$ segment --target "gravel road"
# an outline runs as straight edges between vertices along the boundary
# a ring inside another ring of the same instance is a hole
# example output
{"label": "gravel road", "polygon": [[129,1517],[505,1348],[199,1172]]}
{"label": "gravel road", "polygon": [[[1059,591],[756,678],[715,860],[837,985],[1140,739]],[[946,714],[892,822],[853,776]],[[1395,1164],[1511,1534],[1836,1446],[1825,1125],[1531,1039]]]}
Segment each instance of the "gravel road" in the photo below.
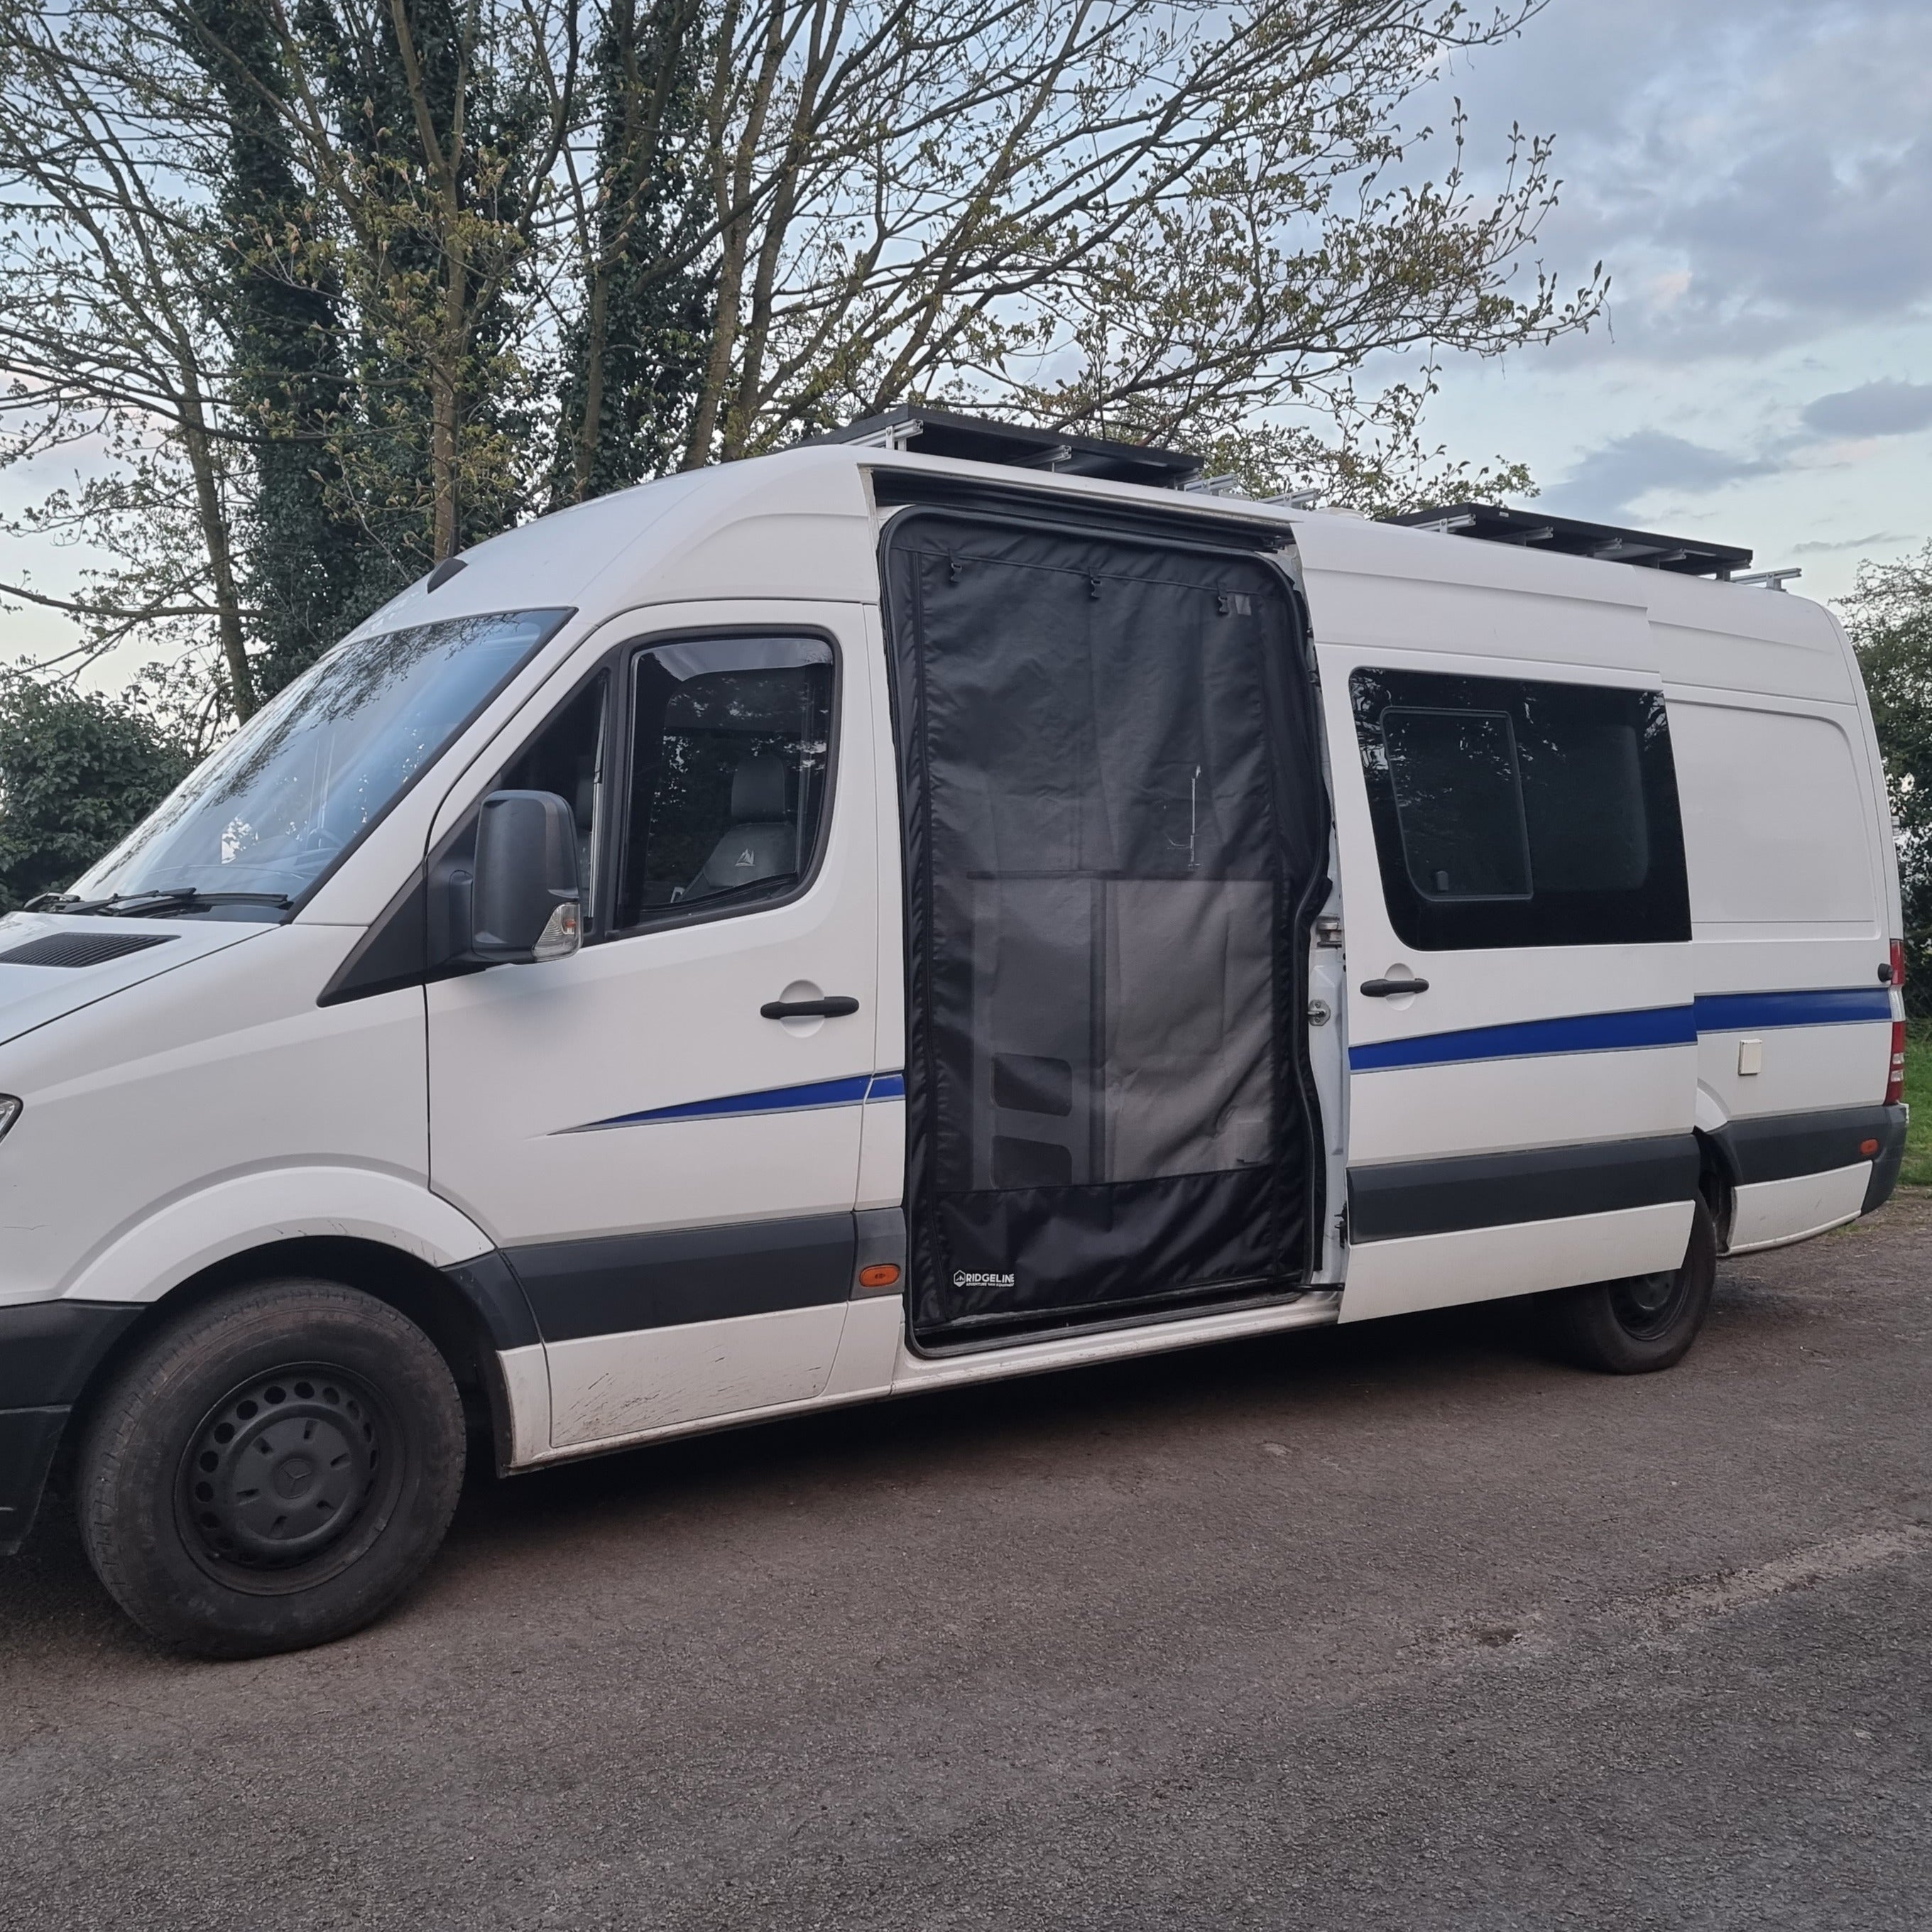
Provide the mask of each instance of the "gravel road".
{"label": "gravel road", "polygon": [[63,1516],[0,1574],[0,1918],[20,1928],[227,1927],[1249,1928],[1922,1927],[1932,1922],[1932,1202],[1921,1198],[1799,1250],[1725,1264],[1710,1329],[1678,1370],[1627,1381],[1582,1375],[1540,1360],[1496,1310],[1364,1325],[823,1418],[510,1480],[473,1480],[449,1545],[422,1587],[380,1628],[322,1652],[242,1665],[184,1663],[148,1646],[98,1592]]}

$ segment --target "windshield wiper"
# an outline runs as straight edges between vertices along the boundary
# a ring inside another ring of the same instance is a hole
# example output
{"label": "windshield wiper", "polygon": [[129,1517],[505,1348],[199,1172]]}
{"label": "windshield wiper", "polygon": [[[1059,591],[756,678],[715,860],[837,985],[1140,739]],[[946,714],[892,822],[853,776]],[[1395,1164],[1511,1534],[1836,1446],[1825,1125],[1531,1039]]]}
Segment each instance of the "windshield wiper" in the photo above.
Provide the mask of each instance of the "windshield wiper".
{"label": "windshield wiper", "polygon": [[124,896],[116,894],[95,901],[84,901],[75,895],[41,895],[28,904],[25,910],[64,914],[138,917],[190,911],[221,904],[254,904],[280,908],[292,903],[286,894],[242,892],[208,892],[186,886],[172,888],[151,890]]}

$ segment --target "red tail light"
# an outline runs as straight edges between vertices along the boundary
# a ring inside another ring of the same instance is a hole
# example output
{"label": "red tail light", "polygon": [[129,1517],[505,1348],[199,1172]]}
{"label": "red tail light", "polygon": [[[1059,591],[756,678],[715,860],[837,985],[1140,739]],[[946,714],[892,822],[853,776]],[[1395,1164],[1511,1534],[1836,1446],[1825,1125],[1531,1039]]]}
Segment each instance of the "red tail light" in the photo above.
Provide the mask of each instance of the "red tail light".
{"label": "red tail light", "polygon": [[[1906,1040],[1904,1022],[1898,1018],[1892,1022],[1888,1081],[1883,1104],[1892,1106],[1902,1102],[1904,1094]],[[1905,978],[1905,961],[1902,939],[1895,938],[1890,940],[1888,982],[1895,994],[1902,986]]]}

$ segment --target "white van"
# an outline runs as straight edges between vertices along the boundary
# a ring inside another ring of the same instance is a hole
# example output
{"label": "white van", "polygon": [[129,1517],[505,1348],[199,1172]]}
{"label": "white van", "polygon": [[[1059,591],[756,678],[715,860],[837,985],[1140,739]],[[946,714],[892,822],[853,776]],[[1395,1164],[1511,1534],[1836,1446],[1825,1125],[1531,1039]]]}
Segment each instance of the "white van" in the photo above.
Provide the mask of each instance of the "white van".
{"label": "white van", "polygon": [[1191,490],[1189,458],[904,410],[820,445],[660,482],[534,522],[438,567],[279,696],[71,891],[0,926],[0,1540],[18,1545],[60,1454],[102,1582],[152,1633],[218,1655],[301,1646],[366,1622],[422,1570],[448,1522],[473,1432],[504,1472],[774,1415],[1192,1345],[1506,1296],[1535,1296],[1578,1358],[1624,1372],[1674,1362],[1704,1318],[1716,1257],[1803,1238],[1869,1212],[1890,1192],[1903,1146],[1898,896],[1880,766],[1854,659],[1832,616],[1798,597],[1722,581],[1748,554],[1470,506],[1406,526]]}

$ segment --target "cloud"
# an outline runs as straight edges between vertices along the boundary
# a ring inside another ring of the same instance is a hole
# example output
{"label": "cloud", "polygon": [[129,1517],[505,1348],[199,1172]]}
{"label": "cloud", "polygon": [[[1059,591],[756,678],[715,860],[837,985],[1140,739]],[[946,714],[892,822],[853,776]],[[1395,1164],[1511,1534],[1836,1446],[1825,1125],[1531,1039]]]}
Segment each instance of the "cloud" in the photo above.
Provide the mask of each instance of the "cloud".
{"label": "cloud", "polygon": [[1881,380],[1817,398],[1804,409],[1800,418],[1805,428],[1821,436],[1860,438],[1910,433],[1932,424],[1932,385]]}
{"label": "cloud", "polygon": [[1538,504],[1556,512],[1614,521],[1629,516],[1636,500],[1658,490],[1708,492],[1726,484],[1773,472],[1781,466],[1768,459],[1738,457],[1659,430],[1646,429],[1626,434],[1586,453],[1566,480],[1543,493]]}
{"label": "cloud", "polygon": [[1906,534],[1892,531],[1879,531],[1843,541],[1808,540],[1789,547],[1792,554],[1800,555],[1837,554],[1853,550],[1868,550],[1880,547],[1906,543],[1911,540]]}
{"label": "cloud", "polygon": [[1621,0],[1616,7],[1568,0],[1537,16],[1510,46],[1471,58],[1452,81],[1480,134],[1507,116],[1555,133],[1564,190],[1539,239],[1545,260],[1564,273],[1600,257],[1613,277],[1612,329],[1558,346],[1564,363],[1606,358],[1682,366],[1721,357],[1749,358],[1872,326],[1919,326],[1932,298],[1932,142],[1924,108],[1928,68],[1924,0]]}

